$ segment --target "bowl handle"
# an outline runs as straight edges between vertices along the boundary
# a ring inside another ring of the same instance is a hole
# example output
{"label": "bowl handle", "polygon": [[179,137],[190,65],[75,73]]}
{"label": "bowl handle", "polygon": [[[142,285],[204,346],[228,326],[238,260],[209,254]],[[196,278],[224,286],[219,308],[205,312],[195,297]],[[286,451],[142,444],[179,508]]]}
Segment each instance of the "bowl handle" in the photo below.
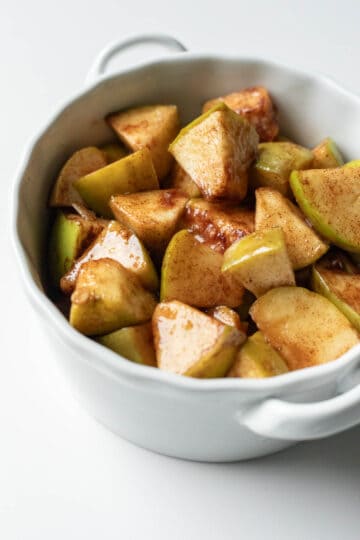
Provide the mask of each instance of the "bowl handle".
{"label": "bowl handle", "polygon": [[275,439],[299,441],[321,438],[338,433],[354,426],[360,422],[360,383],[350,390],[333,398],[324,401],[308,403],[295,403],[273,398],[264,401],[258,405],[253,406],[241,413],[237,413],[237,420],[258,435]]}
{"label": "bowl handle", "polygon": [[107,45],[99,54],[96,58],[86,78],[86,84],[89,84],[93,83],[100,78],[105,75],[109,61],[116,55],[126,50],[139,45],[154,44],[163,46],[170,51],[179,52],[186,52],[187,48],[179,41],[173,37],[165,34],[145,34],[123,40],[118,40]]}

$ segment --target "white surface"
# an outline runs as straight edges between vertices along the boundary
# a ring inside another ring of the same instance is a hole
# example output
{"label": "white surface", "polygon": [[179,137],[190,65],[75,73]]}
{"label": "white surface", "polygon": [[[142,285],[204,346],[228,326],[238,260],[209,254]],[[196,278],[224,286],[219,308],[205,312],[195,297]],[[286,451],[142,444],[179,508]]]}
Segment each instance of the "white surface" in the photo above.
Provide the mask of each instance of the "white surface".
{"label": "white surface", "polygon": [[1,357],[0,392],[0,538],[11,540],[147,538],[252,539],[358,539],[359,517],[360,427],[328,440],[309,443],[260,461],[227,465],[205,465],[168,459],[137,448],[115,437],[86,415],[73,399],[51,360],[50,350],[20,288],[8,239],[8,192],[14,170],[25,142],[61,101],[81,86],[93,57],[103,45],[119,36],[148,31],[163,31],[174,34],[194,51],[236,51],[278,59],[307,69],[326,72],[354,91],[360,92],[360,74],[356,67],[360,6],[351,0],[340,2],[303,2],[296,7],[289,2],[222,2],[220,7],[212,8],[205,2],[182,2],[177,5],[157,1],[129,4],[106,0],[98,2],[64,0],[56,4],[39,0],[23,2],[0,4],[0,64],[2,68],[0,111],[2,123],[0,134],[2,195],[0,199],[0,228],[4,255],[1,266],[2,330],[3,353]]}

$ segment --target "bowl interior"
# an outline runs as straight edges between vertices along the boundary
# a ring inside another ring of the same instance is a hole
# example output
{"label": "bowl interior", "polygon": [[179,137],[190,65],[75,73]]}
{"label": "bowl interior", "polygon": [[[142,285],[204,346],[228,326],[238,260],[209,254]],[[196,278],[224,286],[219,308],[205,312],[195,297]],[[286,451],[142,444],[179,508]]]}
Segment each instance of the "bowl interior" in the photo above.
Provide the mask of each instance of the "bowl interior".
{"label": "bowl interior", "polygon": [[262,85],[268,88],[278,106],[281,131],[298,142],[311,147],[327,136],[333,136],[347,159],[359,158],[358,146],[360,125],[360,100],[323,78],[304,74],[285,67],[261,61],[246,59],[211,58],[184,54],[173,59],[147,64],[104,80],[75,98],[56,115],[37,139],[25,156],[20,175],[17,210],[17,231],[26,259],[28,267],[38,287],[42,289],[42,270],[48,220],[47,201],[49,190],[64,160],[74,151],[83,146],[103,143],[114,137],[104,121],[105,114],[136,105],[160,102],[178,104],[183,124],[200,114],[202,103],[207,99],[249,86]]}

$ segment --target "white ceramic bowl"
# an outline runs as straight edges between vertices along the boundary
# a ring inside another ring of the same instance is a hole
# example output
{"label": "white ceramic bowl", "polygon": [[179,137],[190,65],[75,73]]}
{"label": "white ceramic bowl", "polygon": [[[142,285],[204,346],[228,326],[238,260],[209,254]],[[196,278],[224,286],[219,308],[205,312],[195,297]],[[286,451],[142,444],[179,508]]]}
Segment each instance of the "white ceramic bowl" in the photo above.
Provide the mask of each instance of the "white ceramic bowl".
{"label": "white ceramic bowl", "polygon": [[30,300],[47,329],[46,333],[54,344],[54,349],[79,399],[93,416],[121,436],[141,446],[167,455],[196,460],[225,461],[245,459],[265,455],[284,448],[296,441],[323,437],[343,430],[360,422],[360,385],[355,385],[360,355],[360,348],[356,347],[341,358],[331,363],[264,380],[229,379],[199,380],[179,376],[129,362],[75,331],[43,292],[41,275],[43,267],[48,213],[46,206],[49,189],[60,166],[70,153],[82,146],[103,143],[111,134],[103,119],[108,112],[136,105],[160,102],[178,104],[184,123],[199,114],[203,102],[209,98],[251,85],[264,85],[270,90],[279,106],[282,131],[310,147],[327,135],[335,138],[347,158],[359,158],[360,112],[360,99],[321,76],[306,74],[284,66],[255,59],[221,56],[204,56],[183,52],[157,62],[147,63],[107,77],[102,74],[110,57],[134,42],[159,41],[181,51],[181,45],[170,38],[149,36],[124,43],[112,45],[98,57],[90,74],[95,81],[66,103],[32,142],[23,157],[15,187],[14,202],[14,238],[22,275]]}

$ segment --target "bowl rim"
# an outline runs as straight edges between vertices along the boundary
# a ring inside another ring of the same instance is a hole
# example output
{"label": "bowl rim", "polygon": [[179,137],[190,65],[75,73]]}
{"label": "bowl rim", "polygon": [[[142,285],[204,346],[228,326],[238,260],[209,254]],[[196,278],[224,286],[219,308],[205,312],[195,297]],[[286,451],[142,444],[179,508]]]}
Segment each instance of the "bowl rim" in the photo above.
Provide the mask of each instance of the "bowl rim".
{"label": "bowl rim", "polygon": [[28,297],[41,316],[58,331],[58,337],[83,353],[81,359],[88,362],[96,355],[95,369],[105,372],[116,378],[136,380],[140,382],[145,380],[175,389],[193,392],[235,391],[282,392],[301,384],[309,383],[313,385],[320,384],[324,377],[332,377],[341,372],[343,367],[348,367],[350,360],[354,362],[360,355],[360,343],[338,358],[325,364],[304,368],[277,376],[261,379],[231,378],[201,379],[191,378],[132,362],[76,331],[44,292],[39,289],[29,270],[27,256],[18,231],[18,224],[20,205],[20,192],[25,172],[35,145],[66,110],[69,106],[73,106],[87,94],[94,92],[107,82],[131,74],[139,74],[145,69],[176,64],[196,62],[232,62],[240,64],[254,64],[286,73],[290,78],[294,77],[318,83],[354,102],[360,109],[360,97],[340,85],[328,76],[295,68],[284,63],[264,58],[231,54],[214,54],[192,53],[187,51],[174,54],[170,57],[149,61],[145,61],[108,75],[102,75],[95,81],[89,82],[81,89],[59,104],[51,115],[27,142],[19,162],[12,185],[11,202],[11,237],[23,284]]}

